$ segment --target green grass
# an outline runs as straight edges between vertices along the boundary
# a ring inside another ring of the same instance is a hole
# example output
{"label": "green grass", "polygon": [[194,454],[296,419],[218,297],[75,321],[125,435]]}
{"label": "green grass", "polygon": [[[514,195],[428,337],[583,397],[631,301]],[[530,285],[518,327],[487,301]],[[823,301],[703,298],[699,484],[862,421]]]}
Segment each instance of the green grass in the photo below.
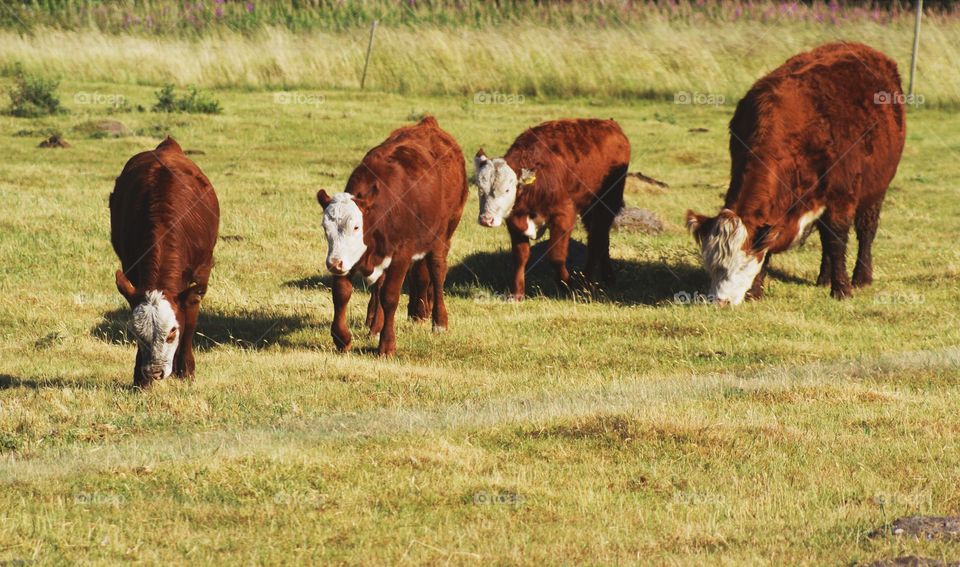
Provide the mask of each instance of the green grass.
{"label": "green grass", "polygon": [[[725,127],[733,106],[676,105],[669,102],[528,98],[518,105],[476,104],[472,96],[422,97],[334,90],[301,90],[281,98],[265,91],[217,90],[222,115],[108,114],[110,100],[149,107],[154,87],[66,80],[60,89],[70,114],[35,120],[0,116],[0,266],[0,560],[34,560],[40,564],[124,562],[214,564],[848,564],[904,554],[955,559],[956,544],[867,536],[900,515],[960,513],[958,432],[960,266],[957,186],[960,181],[960,117],[938,108],[910,108],[906,153],[886,203],[875,248],[876,284],[841,304],[813,285],[819,258],[818,241],[774,259],[767,299],[732,309],[677,305],[676,292],[702,290],[707,282],[681,220],[687,207],[710,212],[720,205],[728,174]],[[618,119],[634,145],[632,168],[669,183],[668,190],[631,183],[627,203],[653,210],[668,223],[662,236],[614,233],[612,248],[620,279],[603,294],[557,299],[548,266],[533,268],[531,298],[518,305],[497,301],[508,280],[507,234],[477,227],[473,192],[451,252],[450,333],[434,336],[426,325],[398,323],[399,356],[385,361],[371,355],[376,343],[359,332],[367,295],[355,293],[350,314],[359,353],[338,356],[327,333],[333,308],[322,266],[325,250],[314,193],[320,187],[339,190],[363,153],[397,126],[431,111],[471,156],[481,144],[489,153],[501,153],[524,127],[567,115]],[[222,212],[221,241],[202,318],[197,380],[188,383],[166,380],[145,394],[130,389],[134,349],[121,332],[127,309],[112,282],[118,263],[110,247],[107,196],[127,157],[155,145],[167,131],[188,149],[219,191]],[[93,139],[81,125],[105,117],[122,120],[137,136]],[[75,146],[65,150],[37,150],[42,135],[56,129]]]}

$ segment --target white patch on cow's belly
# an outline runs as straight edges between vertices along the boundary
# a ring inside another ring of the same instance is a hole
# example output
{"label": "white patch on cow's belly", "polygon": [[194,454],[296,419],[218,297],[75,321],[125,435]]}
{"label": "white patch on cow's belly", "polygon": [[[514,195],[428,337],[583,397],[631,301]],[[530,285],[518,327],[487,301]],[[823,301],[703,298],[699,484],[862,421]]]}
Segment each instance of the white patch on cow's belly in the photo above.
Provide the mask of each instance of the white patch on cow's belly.
{"label": "white patch on cow's belly", "polygon": [[524,233],[526,236],[532,240],[536,240],[538,231],[537,226],[534,221],[532,217],[528,216],[527,219],[527,227]]}
{"label": "white patch on cow's belly", "polygon": [[380,265],[375,267],[370,275],[365,277],[365,280],[368,285],[371,285],[378,281],[381,276],[386,269],[390,266],[392,259],[390,256],[384,258]]}
{"label": "white patch on cow's belly", "polygon": [[789,248],[795,247],[803,243],[809,236],[814,228],[814,224],[823,214],[826,206],[822,206],[817,209],[810,210],[802,215],[798,223],[798,231]]}
{"label": "white patch on cow's belly", "polygon": [[412,259],[414,262],[419,261],[424,259],[426,255],[426,252],[420,252],[422,253],[417,253],[412,256]]}

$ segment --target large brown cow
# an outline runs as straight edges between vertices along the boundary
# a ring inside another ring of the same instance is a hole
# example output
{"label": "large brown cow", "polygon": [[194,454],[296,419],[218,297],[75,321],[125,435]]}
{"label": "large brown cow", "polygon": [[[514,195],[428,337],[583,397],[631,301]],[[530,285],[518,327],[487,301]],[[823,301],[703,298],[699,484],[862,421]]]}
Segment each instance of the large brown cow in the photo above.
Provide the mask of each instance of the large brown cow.
{"label": "large brown cow", "polygon": [[772,254],[787,250],[802,241],[816,224],[823,247],[818,285],[831,284],[831,296],[842,299],[852,295],[846,267],[846,251],[849,228],[854,224],[859,244],[852,285],[858,287],[872,283],[872,248],[884,195],[897,170],[905,140],[905,121],[900,80],[895,61],[862,44],[834,43],[795,56],[755,84],[738,105],[730,125],[731,180],[722,212],[710,218],[687,211],[687,224],[701,248],[704,264],[712,279],[710,294],[717,303],[739,304],[747,296],[761,298],[766,267]]}
{"label": "large brown cow", "polygon": [[369,151],[349,178],[345,192],[331,196],[321,189],[316,196],[324,208],[323,225],[328,243],[327,267],[333,274],[334,317],[331,332],[336,347],[342,351],[350,349],[352,337],[346,322],[346,310],[353,288],[350,277],[354,273],[361,273],[373,286],[366,324],[372,334],[380,333],[378,350],[381,355],[392,355],[396,349],[394,319],[404,278],[409,270],[413,276],[410,283],[411,315],[416,319],[424,318],[431,310],[434,331],[444,331],[448,325],[448,315],[444,303],[443,288],[447,272],[447,256],[452,236],[459,222],[467,196],[467,185],[463,154],[457,142],[441,128],[433,117],[426,117],[416,125],[398,128],[383,143]]}
{"label": "large brown cow", "polygon": [[522,299],[525,293],[525,272],[530,253],[530,240],[539,238],[547,228],[550,232],[547,256],[554,268],[560,288],[568,288],[570,278],[566,265],[570,237],[579,213],[588,233],[588,251],[585,275],[590,281],[598,274],[608,281],[614,277],[609,255],[609,234],[615,216],[623,208],[623,192],[630,159],[630,143],[614,120],[570,119],[546,122],[527,130],[516,139],[503,158],[489,159],[481,148],[475,157],[476,179],[480,197],[479,225],[496,228],[505,220],[513,247],[514,275],[511,290],[513,298]]}
{"label": "large brown cow", "polygon": [[132,308],[131,330],[137,341],[138,348],[134,372],[134,384],[145,389],[155,380],[174,374],[183,378],[194,374],[195,366],[192,344],[201,299],[205,295],[213,261],[213,250],[218,236],[219,208],[215,191],[203,172],[186,156],[173,138],[168,137],[156,149],[135,155],[126,164],[109,199],[111,218],[111,242],[123,268],[116,272],[116,286]]}

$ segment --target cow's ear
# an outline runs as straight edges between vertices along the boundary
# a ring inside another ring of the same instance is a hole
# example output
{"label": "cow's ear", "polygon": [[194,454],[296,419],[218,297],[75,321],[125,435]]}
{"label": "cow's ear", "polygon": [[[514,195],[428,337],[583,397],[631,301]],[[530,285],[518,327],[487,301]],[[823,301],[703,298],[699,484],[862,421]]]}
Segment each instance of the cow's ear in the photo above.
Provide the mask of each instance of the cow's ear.
{"label": "cow's ear", "polygon": [[373,202],[373,199],[367,196],[360,197],[354,197],[353,201],[361,211],[364,215],[368,212],[372,206]]}
{"label": "cow's ear", "polygon": [[476,169],[479,169],[489,160],[482,148],[480,148],[475,156],[474,164]]}
{"label": "cow's ear", "polygon": [[125,275],[122,270],[116,270],[116,285],[119,292],[132,306],[134,302],[134,298],[136,294],[135,288]]}
{"label": "cow's ear", "polygon": [[780,231],[769,225],[763,225],[757,229],[752,242],[752,250],[755,252],[760,252],[771,247],[774,242],[780,237]]}
{"label": "cow's ear", "polygon": [[521,168],[521,173],[519,177],[519,180],[522,185],[532,185],[536,180],[536,175],[534,170],[530,170],[525,168]]}
{"label": "cow's ear", "polygon": [[692,234],[698,243],[702,241],[702,236],[703,232],[710,220],[710,218],[704,215],[699,214],[691,210],[687,210],[686,215],[686,223],[688,231]]}
{"label": "cow's ear", "polygon": [[324,189],[320,189],[317,193],[316,197],[320,205],[325,209],[329,205],[332,200],[332,196],[331,198]]}

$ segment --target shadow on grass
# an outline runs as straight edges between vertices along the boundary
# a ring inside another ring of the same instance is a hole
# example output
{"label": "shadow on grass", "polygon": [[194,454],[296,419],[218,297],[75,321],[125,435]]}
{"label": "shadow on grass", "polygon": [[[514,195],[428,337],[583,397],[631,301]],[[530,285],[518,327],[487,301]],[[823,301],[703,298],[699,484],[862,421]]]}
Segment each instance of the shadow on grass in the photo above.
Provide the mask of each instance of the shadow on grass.
{"label": "shadow on grass", "polygon": [[136,390],[132,383],[118,383],[114,384],[92,383],[77,379],[65,379],[56,377],[37,379],[20,378],[7,374],[0,374],[0,390],[22,388],[36,390],[47,388],[58,389],[70,388],[77,389],[103,389],[121,391],[131,391]]}
{"label": "shadow on grass", "polygon": [[[675,299],[676,294],[683,292],[692,295],[707,288],[709,281],[705,272],[698,267],[681,263],[639,261],[613,258],[616,282],[605,286],[586,286],[580,273],[586,262],[586,245],[576,240],[570,240],[567,265],[571,273],[575,292],[582,297],[625,304],[644,304],[651,305]],[[502,297],[508,292],[512,278],[512,255],[508,249],[490,252],[475,252],[449,268],[446,283],[447,295],[476,299]],[[549,297],[564,297],[569,293],[558,289],[552,267],[545,257],[549,249],[549,241],[543,240],[532,247],[527,272],[527,296],[533,296],[541,293]],[[332,285],[332,275],[318,274],[286,282],[282,285],[303,290],[329,291]],[[367,290],[360,278],[354,277],[356,290]],[[777,279],[789,277],[778,273]]]}
{"label": "shadow on grass", "polygon": [[781,282],[802,285],[811,285],[815,282],[786,272],[780,269],[768,267],[768,276]]}
{"label": "shadow on grass", "polygon": [[[294,315],[283,315],[256,313],[226,314],[215,311],[201,309],[194,341],[194,348],[199,351],[209,350],[218,346],[231,345],[249,349],[260,349],[275,345],[292,347],[293,343],[287,340],[287,336],[306,327],[308,322],[305,317]],[[117,309],[104,313],[102,321],[91,330],[91,335],[104,341],[115,344],[127,344],[134,342],[127,329],[131,311],[127,309]]]}
{"label": "shadow on grass", "polygon": [[[673,300],[678,293],[683,292],[690,294],[706,288],[709,282],[706,273],[701,269],[688,264],[612,259],[616,280],[612,285],[586,286],[579,275],[586,262],[586,245],[571,239],[567,261],[568,270],[581,282],[573,285],[577,294],[599,300],[625,304],[642,304],[651,305]],[[497,297],[506,293],[512,280],[513,260],[509,249],[493,252],[476,252],[450,268],[447,280],[449,294],[453,296],[475,298],[487,296]],[[555,281],[554,270],[545,257],[550,243],[543,241],[532,247],[526,275],[528,295],[534,295],[539,291],[549,297],[567,296],[566,290],[560,291]]]}

